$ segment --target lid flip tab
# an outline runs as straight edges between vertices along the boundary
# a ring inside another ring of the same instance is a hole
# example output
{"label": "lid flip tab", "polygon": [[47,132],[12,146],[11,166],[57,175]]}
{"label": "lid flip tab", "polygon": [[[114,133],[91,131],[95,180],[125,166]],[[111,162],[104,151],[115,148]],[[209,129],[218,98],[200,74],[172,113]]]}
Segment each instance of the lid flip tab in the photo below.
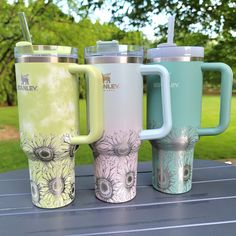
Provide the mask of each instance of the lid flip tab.
{"label": "lid flip tab", "polygon": [[121,45],[117,40],[113,40],[111,41],[97,41],[95,46],[86,47],[85,50],[85,60],[86,64],[90,64],[119,63],[142,63],[143,61],[143,47],[135,45]]}
{"label": "lid flip tab", "polygon": [[119,42],[117,40],[113,40],[111,41],[97,41],[96,44],[97,48],[97,52],[108,53],[106,54],[113,53],[111,54],[119,52]]}

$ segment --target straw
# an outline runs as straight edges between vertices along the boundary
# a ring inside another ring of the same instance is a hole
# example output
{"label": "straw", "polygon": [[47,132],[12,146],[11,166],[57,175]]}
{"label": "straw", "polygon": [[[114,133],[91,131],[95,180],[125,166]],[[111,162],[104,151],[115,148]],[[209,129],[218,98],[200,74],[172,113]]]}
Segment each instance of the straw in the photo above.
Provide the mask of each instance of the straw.
{"label": "straw", "polygon": [[168,34],[167,43],[169,44],[173,44],[174,34],[174,28],[175,16],[171,16],[170,18],[169,16],[168,23]]}
{"label": "straw", "polygon": [[31,35],[29,30],[28,25],[25,14],[24,12],[19,12],[18,15],[20,22],[21,27],[23,35],[25,41],[32,43]]}

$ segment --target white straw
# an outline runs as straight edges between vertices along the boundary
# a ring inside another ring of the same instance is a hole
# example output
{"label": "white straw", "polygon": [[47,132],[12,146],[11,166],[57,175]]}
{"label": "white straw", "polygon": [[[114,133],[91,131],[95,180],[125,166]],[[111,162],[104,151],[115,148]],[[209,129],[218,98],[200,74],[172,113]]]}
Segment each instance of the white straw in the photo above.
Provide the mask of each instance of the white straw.
{"label": "white straw", "polygon": [[167,43],[169,44],[173,44],[174,34],[174,28],[175,16],[171,16],[170,18],[169,16],[168,23],[168,36]]}

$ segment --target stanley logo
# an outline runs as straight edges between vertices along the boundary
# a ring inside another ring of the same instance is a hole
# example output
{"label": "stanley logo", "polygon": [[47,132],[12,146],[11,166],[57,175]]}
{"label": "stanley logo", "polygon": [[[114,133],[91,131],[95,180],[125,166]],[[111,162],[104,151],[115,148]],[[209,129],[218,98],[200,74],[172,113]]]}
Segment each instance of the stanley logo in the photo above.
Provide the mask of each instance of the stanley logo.
{"label": "stanley logo", "polygon": [[36,91],[38,86],[30,85],[29,82],[29,74],[22,74],[21,77],[21,84],[17,86],[17,90],[20,91]]}
{"label": "stanley logo", "polygon": [[29,80],[28,76],[30,75],[27,74],[25,75],[21,75],[21,85],[29,85]]}
{"label": "stanley logo", "polygon": [[108,74],[103,74],[103,86],[105,91],[113,91],[117,89],[119,89],[119,84],[113,83],[112,84],[111,77],[111,73],[106,73]]}
{"label": "stanley logo", "polygon": [[111,83],[111,76],[110,78],[111,74],[112,73],[106,73],[108,74],[103,74],[103,82],[106,83]]}

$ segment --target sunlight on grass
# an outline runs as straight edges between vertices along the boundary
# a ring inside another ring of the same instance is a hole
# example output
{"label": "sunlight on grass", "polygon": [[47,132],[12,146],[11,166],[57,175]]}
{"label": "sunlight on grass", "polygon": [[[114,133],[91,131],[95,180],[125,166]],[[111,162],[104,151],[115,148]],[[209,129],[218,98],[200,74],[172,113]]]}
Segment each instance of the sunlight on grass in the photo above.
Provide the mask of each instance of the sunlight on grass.
{"label": "sunlight on grass", "polygon": [[[233,97],[231,107],[231,120],[230,125],[226,131],[222,134],[215,136],[201,137],[199,142],[196,145],[195,152],[195,156],[200,158],[209,159],[223,159],[236,158],[236,101],[236,97]],[[219,97],[215,96],[208,96],[203,98],[202,121],[202,127],[214,127],[218,125],[219,121],[219,112],[220,102]]]}
{"label": "sunlight on grass", "polygon": [[3,127],[5,125],[9,125],[14,127],[16,128],[20,127],[18,125],[18,114],[17,107],[0,107],[0,127]]}

